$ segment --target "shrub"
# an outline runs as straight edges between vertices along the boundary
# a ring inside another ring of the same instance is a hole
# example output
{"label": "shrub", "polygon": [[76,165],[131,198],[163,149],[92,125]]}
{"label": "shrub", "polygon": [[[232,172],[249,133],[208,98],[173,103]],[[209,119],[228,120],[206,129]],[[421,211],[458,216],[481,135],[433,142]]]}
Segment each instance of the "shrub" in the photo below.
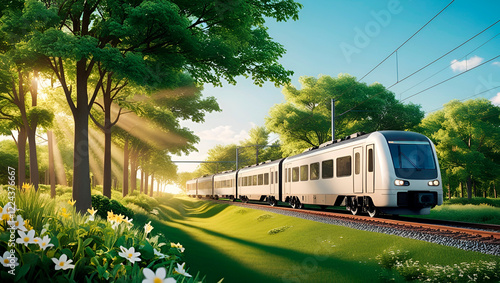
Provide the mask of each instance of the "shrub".
{"label": "shrub", "polygon": [[154,208],[159,206],[159,204],[157,200],[153,198],[143,194],[140,194],[136,196],[128,196],[122,199],[125,204],[127,204],[131,203],[141,207],[145,210],[149,212],[151,212]]}
{"label": "shrub", "polygon": [[382,254],[377,256],[376,258],[379,262],[379,263],[383,268],[390,269],[394,267],[397,264],[401,262],[405,261],[409,258],[409,254],[407,251],[395,250],[391,248],[392,249],[384,250]]}
{"label": "shrub", "polygon": [[110,200],[106,197],[101,195],[92,195],[92,207],[97,211],[97,215],[106,220],[108,212],[112,212],[115,214],[121,214],[129,218],[129,219],[133,219],[134,215],[133,211],[127,208],[117,201],[115,200]]}
{"label": "shrub", "polygon": [[[142,227],[134,228],[132,222],[120,221],[116,218],[112,221],[92,217],[88,214],[82,215],[76,212],[75,207],[63,201],[58,208],[47,194],[43,194],[32,189],[16,193],[16,201],[19,201],[19,211],[24,217],[24,224],[28,230],[29,238],[36,237],[37,242],[16,243],[13,248],[8,244],[11,234],[9,224],[5,221],[0,220],[0,256],[12,258],[6,251],[14,251],[15,260],[18,264],[15,268],[15,275],[11,275],[9,271],[14,271],[9,267],[0,269],[0,282],[124,282],[141,283],[144,278],[144,271],[147,267],[153,271],[164,268],[167,277],[172,277],[180,282],[200,282],[199,276],[185,277],[189,276],[181,266],[184,248],[179,244],[170,243],[162,234],[154,236]],[[101,205],[113,208],[123,206],[101,196],[94,199]],[[5,199],[5,191],[1,191],[0,196],[1,201]],[[21,239],[27,239],[21,231],[17,231]],[[34,227],[28,227],[26,220],[30,220]],[[39,220],[26,219],[33,216]],[[42,249],[42,241],[46,244]],[[43,229],[35,227],[40,225]],[[43,217],[39,216],[43,211]]]}
{"label": "shrub", "polygon": [[408,251],[395,250],[391,249],[385,251],[376,257],[382,267],[398,273],[405,281],[432,282],[499,282],[500,278],[500,263],[496,262],[489,262],[483,261],[468,263],[465,262],[451,266],[448,265],[444,266],[429,264],[423,264],[410,258]]}

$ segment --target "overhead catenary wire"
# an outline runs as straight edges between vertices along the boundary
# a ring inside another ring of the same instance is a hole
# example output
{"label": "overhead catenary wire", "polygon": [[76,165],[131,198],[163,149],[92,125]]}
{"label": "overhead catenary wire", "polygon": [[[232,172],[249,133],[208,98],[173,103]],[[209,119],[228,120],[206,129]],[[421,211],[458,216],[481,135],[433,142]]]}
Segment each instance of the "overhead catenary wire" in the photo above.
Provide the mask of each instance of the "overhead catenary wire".
{"label": "overhead catenary wire", "polygon": [[415,36],[422,30],[437,17],[452,4],[455,0],[453,0],[447,5],[432,18],[418,30],[411,36],[398,47],[384,59],[360,79],[360,81],[362,80],[377,68],[382,64],[388,59],[402,47]]}
{"label": "overhead catenary wire", "polygon": [[[432,61],[411,74],[407,76],[401,80],[399,80],[385,89],[388,90],[412,76],[423,70],[443,58],[447,55],[461,47],[475,38],[500,22],[500,19],[473,36],[456,47],[447,52],[443,55]],[[353,110],[364,103],[384,92],[381,91],[367,98],[348,110],[335,117],[339,117]],[[466,56],[483,46],[494,38],[499,35],[497,34],[475,49],[467,54]],[[449,68],[446,66],[445,68],[431,76],[431,77],[435,75],[443,70]],[[424,81],[428,80],[430,77],[424,80]]]}
{"label": "overhead catenary wire", "polygon": [[500,57],[500,55],[498,55],[494,57],[472,68],[462,72],[456,75],[444,80],[429,87],[416,93],[405,98],[400,101],[402,101],[406,100],[417,95],[422,93],[433,88],[442,84],[446,82],[462,75],[468,72],[486,64]]}
{"label": "overhead catenary wire", "polygon": [[[447,67],[454,66],[452,65],[456,64],[460,62],[457,60],[450,65],[446,65],[446,66],[430,76],[416,84],[412,86],[404,91],[399,93],[401,95],[412,89],[417,86],[433,77],[445,70],[449,68]],[[500,33],[498,33],[492,37],[485,42],[480,45],[465,55],[460,58],[459,59],[459,60],[463,59],[467,57],[474,52],[488,43],[492,40],[496,38]],[[487,28],[487,29],[491,28],[494,24]],[[486,29],[481,32],[481,33],[485,31],[486,31]],[[499,22],[498,20],[495,24]],[[474,36],[475,37],[478,35]]]}
{"label": "overhead catenary wire", "polygon": [[[475,94],[467,97],[460,100],[462,102],[466,100],[479,95],[490,91],[495,89],[500,88],[500,86],[496,86],[496,87],[491,88],[481,92]],[[440,106],[442,107],[437,108],[427,112],[427,113],[431,113],[439,110],[444,108],[444,106]]]}

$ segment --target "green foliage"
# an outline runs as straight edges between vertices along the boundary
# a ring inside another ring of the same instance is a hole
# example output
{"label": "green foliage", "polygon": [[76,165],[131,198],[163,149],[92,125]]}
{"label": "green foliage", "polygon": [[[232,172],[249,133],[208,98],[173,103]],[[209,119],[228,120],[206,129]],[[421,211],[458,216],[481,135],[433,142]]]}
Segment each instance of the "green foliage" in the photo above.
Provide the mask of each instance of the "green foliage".
{"label": "green foliage", "polygon": [[408,130],[418,125],[424,116],[419,106],[412,104],[405,105],[395,99],[394,94],[378,83],[370,85],[356,81],[356,78],[346,74],[341,74],[336,79],[329,76],[311,77],[302,77],[298,80],[302,86],[300,90],[289,84],[282,89],[286,102],[276,105],[269,111],[269,115],[266,119],[266,128],[280,135],[280,139],[283,144],[283,151],[286,156],[299,153],[308,147],[317,146],[331,139],[331,98],[335,99],[335,109],[337,117],[335,121],[335,138],[341,138],[356,132],[370,132],[380,130]]}
{"label": "green foliage", "polygon": [[471,204],[474,205],[481,205],[483,204],[495,207],[499,207],[500,209],[500,199],[488,198],[481,198],[475,197],[477,198],[470,198],[472,199],[464,198],[455,198],[449,199],[444,201],[444,205],[458,204],[463,205]]}
{"label": "green foliage", "polygon": [[378,255],[376,258],[381,266],[384,268],[389,269],[394,268],[399,262],[403,262],[409,259],[409,252],[407,251],[403,251],[398,249],[390,248],[391,249],[384,250],[382,254]]}
{"label": "green foliage", "polygon": [[[14,277],[8,273],[6,268],[0,270],[0,281],[5,282],[135,282],[140,283],[144,278],[143,271],[146,267],[155,271],[162,266],[166,269],[167,277],[172,277],[180,282],[198,282],[202,279],[197,276],[189,278],[179,274],[174,274],[174,268],[184,261],[183,249],[181,245],[170,243],[162,234],[154,235],[145,233],[142,226],[136,227],[124,222],[114,224],[109,221],[97,218],[93,219],[89,214],[83,215],[78,214],[73,206],[63,202],[59,207],[55,207],[54,200],[50,200],[48,195],[30,188],[16,193],[15,198],[19,201],[18,212],[33,225],[33,231],[40,242],[42,237],[49,237],[49,246],[43,249],[37,244],[15,244],[15,256],[20,264],[16,268]],[[0,221],[0,251],[11,250],[7,245],[10,234],[5,221]],[[57,270],[53,260],[60,258],[64,253],[74,266],[67,269]],[[120,254],[124,249],[133,248],[139,253],[137,257],[141,260],[132,263]],[[3,189],[0,193],[0,200],[6,200],[7,191]]]}
{"label": "green foliage", "polygon": [[500,139],[500,107],[493,105],[489,100],[482,98],[463,102],[454,99],[445,105],[443,109],[432,113],[425,118],[419,127],[419,131],[429,137],[435,144],[442,173],[444,185],[457,186],[459,181],[467,184],[467,198],[473,197],[473,183],[479,184],[483,183],[487,185],[492,181],[498,180],[500,173],[500,153],[498,143]]}
{"label": "green foliage", "polygon": [[270,235],[274,235],[285,231],[292,227],[293,226],[282,226],[280,227],[274,228],[268,231],[269,236]]}
{"label": "green foliage", "polygon": [[119,202],[113,199],[111,200],[105,196],[99,195],[92,195],[92,207],[99,212],[96,213],[103,219],[107,219],[108,212],[112,212],[115,214],[120,214],[133,220],[134,215],[133,211],[124,206]]}
{"label": "green foliage", "polygon": [[159,205],[158,201],[154,198],[148,196],[144,194],[140,194],[136,196],[128,196],[122,199],[125,204],[134,204],[144,209],[145,211],[150,212],[156,207],[160,206]]}
{"label": "green foliage", "polygon": [[406,252],[406,256],[399,256],[399,258],[391,251],[386,251],[381,255],[376,257],[384,268],[392,269],[405,279],[405,281],[432,282],[498,282],[500,279],[500,263],[493,261],[489,262],[485,261],[481,261],[469,263],[463,262],[452,266],[448,265],[444,266],[432,264],[423,264],[408,257]]}
{"label": "green foliage", "polygon": [[5,168],[0,171],[0,184],[6,184],[10,181],[8,179],[9,175],[7,167],[17,168],[18,164],[18,154],[16,146],[14,142],[9,140],[0,141],[0,168]]}
{"label": "green foliage", "polygon": [[[239,147],[238,152],[238,164],[239,168],[250,165],[269,160],[281,159],[282,155],[279,142],[275,142],[272,146],[268,147],[269,143],[269,132],[263,126],[254,126],[249,132],[249,138],[245,140],[241,141],[239,145],[234,144],[226,145],[217,145],[208,151],[208,156],[205,161],[236,161],[236,148]],[[225,163],[205,163],[200,165],[194,177],[196,177],[207,174],[212,174],[219,172],[235,169],[235,163],[229,162]],[[257,152],[258,150],[258,160],[256,158]]]}

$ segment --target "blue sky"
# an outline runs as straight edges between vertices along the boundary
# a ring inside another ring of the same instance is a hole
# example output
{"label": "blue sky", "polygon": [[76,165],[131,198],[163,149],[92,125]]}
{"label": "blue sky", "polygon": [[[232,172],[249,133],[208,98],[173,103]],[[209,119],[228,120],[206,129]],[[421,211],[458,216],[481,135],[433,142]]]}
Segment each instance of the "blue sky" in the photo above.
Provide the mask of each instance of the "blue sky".
{"label": "blue sky", "polygon": [[[280,61],[284,67],[294,71],[291,83],[300,89],[299,76],[310,76],[329,75],[335,77],[341,73],[347,73],[360,79],[404,42],[448,4],[451,0],[398,1],[394,0],[373,1],[365,0],[339,1],[328,1],[298,0],[304,7],[300,12],[298,21],[280,22],[268,21],[269,33],[274,40],[284,45],[287,52]],[[440,107],[451,99],[464,99],[484,91],[476,97],[484,97],[500,104],[500,88],[483,92],[500,85],[500,57],[494,60],[423,93],[408,97],[435,84],[500,55],[500,34],[500,22],[426,69],[391,88],[398,99],[422,105],[422,109],[428,113]],[[402,79],[461,44],[500,19],[500,4],[498,0],[484,1],[456,0],[445,10],[414,37],[398,50],[398,72],[396,72],[396,59],[394,55],[362,80],[368,84],[379,82],[387,87]],[[208,114],[204,124],[182,123],[194,131],[202,139],[198,146],[199,152],[180,157],[174,156],[173,160],[204,160],[207,150],[218,144],[236,143],[246,138],[249,130],[256,125],[264,125],[264,120],[273,105],[285,101],[280,89],[269,83],[262,87],[254,86],[251,81],[241,77],[236,86],[226,84],[222,87],[215,88],[210,85],[205,86],[204,95],[216,97],[223,111],[219,113]],[[179,171],[193,171],[197,165],[179,165]]]}

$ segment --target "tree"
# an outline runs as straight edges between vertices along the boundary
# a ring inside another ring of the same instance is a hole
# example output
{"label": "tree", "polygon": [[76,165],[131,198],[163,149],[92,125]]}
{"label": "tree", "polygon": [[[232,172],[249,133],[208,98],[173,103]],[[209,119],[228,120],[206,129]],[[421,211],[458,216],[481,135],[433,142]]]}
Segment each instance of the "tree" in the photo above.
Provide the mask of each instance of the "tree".
{"label": "tree", "polygon": [[[3,55],[1,67],[3,75],[0,79],[11,87],[7,90],[1,90],[2,94],[0,99],[3,100],[1,114],[5,118],[11,120],[10,128],[18,131],[17,143],[20,156],[18,166],[19,174],[19,183],[24,182],[25,176],[23,177],[25,164],[25,144],[27,138],[29,143],[30,165],[30,181],[37,191],[39,180],[39,175],[36,142],[36,133],[38,125],[46,127],[52,122],[53,114],[37,104],[39,71],[42,67],[40,63],[40,55],[28,48],[26,44],[37,27],[43,30],[42,24],[53,22],[55,18],[49,13],[44,13],[42,4],[35,1],[27,1],[24,10],[32,12],[23,13],[21,2],[17,1],[9,1],[3,8],[1,21],[0,36],[3,41],[1,48]],[[14,105],[18,113],[9,112],[7,104]],[[36,11],[41,13],[32,13]]]}
{"label": "tree", "polygon": [[283,145],[283,151],[285,155],[296,154],[311,146],[317,146],[331,139],[331,98],[335,99],[335,137],[342,137],[357,132],[370,132],[380,130],[405,130],[413,128],[419,124],[424,115],[419,106],[412,104],[405,105],[395,99],[394,94],[378,83],[370,85],[356,81],[356,78],[345,74],[340,74],[337,79],[329,76],[311,77],[302,77],[298,80],[302,86],[300,90],[289,84],[284,87],[282,92],[285,96],[286,102],[276,105],[270,110],[269,115],[266,119],[266,128],[280,135],[280,139]]}
{"label": "tree", "polygon": [[500,152],[499,148],[500,132],[500,107],[494,105],[487,99],[477,99],[464,102],[453,100],[444,105],[443,109],[433,113],[424,119],[419,127],[421,132],[431,138],[436,145],[440,165],[449,177],[458,179],[466,182],[468,199],[472,197],[474,183],[494,180],[500,173]]}
{"label": "tree", "polygon": [[[280,159],[282,155],[279,143],[275,142],[270,148],[269,143],[269,133],[263,126],[256,126],[249,131],[249,138],[240,142],[240,144],[218,145],[208,151],[208,158],[204,161],[210,161],[214,163],[202,163],[197,170],[197,176],[208,174],[235,169],[236,153],[236,149],[238,146],[238,167],[240,168],[260,162],[270,160]],[[217,162],[225,161],[221,163]]]}
{"label": "tree", "polygon": [[106,71],[120,72],[125,76],[146,85],[163,85],[178,72],[187,72],[199,83],[212,83],[219,86],[224,79],[234,84],[236,75],[250,76],[257,85],[267,80],[280,84],[287,82],[292,72],[286,70],[277,62],[285,51],[281,45],[273,41],[266,32],[265,17],[284,21],[297,18],[301,5],[290,0],[273,1],[261,0],[217,1],[199,1],[101,0],[66,0],[54,1],[44,0],[48,10],[57,13],[58,23],[35,35],[29,43],[35,51],[45,55],[46,62],[56,75],[63,89],[75,121],[73,198],[77,200],[76,207],[79,212],[84,212],[90,205],[88,122],[89,114],[104,79],[103,74],[95,75],[94,69],[100,62]]}

